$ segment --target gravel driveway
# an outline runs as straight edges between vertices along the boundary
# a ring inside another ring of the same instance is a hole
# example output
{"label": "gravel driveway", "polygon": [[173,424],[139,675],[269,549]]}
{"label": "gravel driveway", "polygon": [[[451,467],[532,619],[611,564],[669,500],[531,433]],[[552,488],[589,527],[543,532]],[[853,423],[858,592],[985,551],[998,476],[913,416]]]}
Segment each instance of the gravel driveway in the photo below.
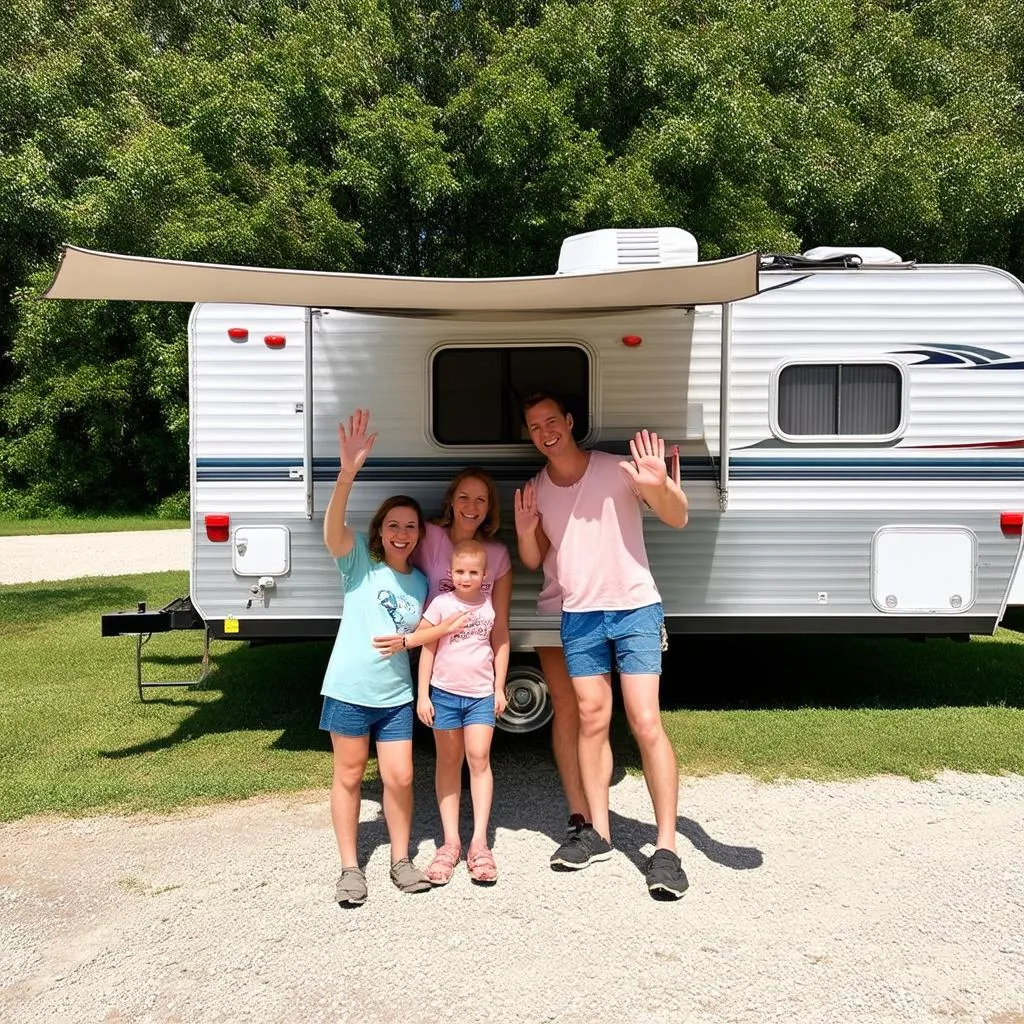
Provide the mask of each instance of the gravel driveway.
{"label": "gravel driveway", "polygon": [[[945,774],[924,783],[889,777],[846,783],[757,783],[740,775],[682,780],[678,832],[691,890],[679,904],[656,903],[647,897],[638,864],[656,834],[643,782],[617,773],[612,792],[614,857],[576,874],[555,874],[546,865],[565,819],[551,760],[531,755],[503,760],[497,771],[493,842],[501,876],[494,889],[475,888],[463,867],[448,887],[417,896],[401,896],[387,879],[387,849],[378,788],[364,790],[362,842],[371,894],[366,906],[343,911],[332,902],[337,857],[324,791],[241,802],[166,816],[28,819],[0,826],[0,1019],[5,1023],[162,1024],[174,1022],[484,1022],[758,1022],[1024,1024],[1024,778]],[[415,839],[421,862],[433,852],[436,823],[428,750],[418,752]]]}

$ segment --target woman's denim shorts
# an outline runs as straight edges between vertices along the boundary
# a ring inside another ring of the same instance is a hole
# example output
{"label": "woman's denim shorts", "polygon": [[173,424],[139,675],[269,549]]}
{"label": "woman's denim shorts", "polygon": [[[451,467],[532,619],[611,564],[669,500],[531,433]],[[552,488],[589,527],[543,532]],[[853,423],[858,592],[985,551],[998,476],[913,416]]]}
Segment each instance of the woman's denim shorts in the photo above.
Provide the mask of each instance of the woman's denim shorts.
{"label": "woman's denim shorts", "polygon": [[563,651],[570,676],[575,678],[609,674],[613,666],[621,674],[642,674],[661,675],[662,653],[668,647],[662,606],[660,602],[636,609],[619,611],[563,612],[561,619],[561,636]]}
{"label": "woman's denim shorts", "polygon": [[413,740],[413,702],[393,707],[370,707],[325,697],[320,722],[320,729],[348,737],[360,737],[368,735],[377,743],[384,742]]}

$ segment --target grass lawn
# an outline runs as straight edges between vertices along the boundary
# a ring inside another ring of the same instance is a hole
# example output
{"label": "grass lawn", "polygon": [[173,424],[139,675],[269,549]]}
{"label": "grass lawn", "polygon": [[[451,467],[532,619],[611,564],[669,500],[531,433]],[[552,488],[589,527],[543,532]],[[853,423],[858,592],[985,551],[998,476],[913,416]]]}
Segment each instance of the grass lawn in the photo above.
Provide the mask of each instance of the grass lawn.
{"label": "grass lawn", "polygon": [[[250,647],[232,641],[213,642],[214,671],[199,688],[150,690],[140,704],[134,678],[134,637],[100,638],[100,613],[133,608],[142,599],[155,608],[187,592],[187,573],[160,574],[0,587],[0,660],[4,679],[0,725],[0,821],[44,811],[78,815],[102,810],[163,810],[193,804],[330,785],[329,742],[317,727],[320,682],[331,648],[327,642]],[[945,768],[989,773],[1024,772],[1024,648],[1018,635],[1003,632],[964,644],[939,639],[922,643],[885,639],[786,638],[676,639],[668,656],[662,688],[664,719],[685,774],[744,773],[763,779],[792,778],[837,779],[891,772],[921,779]],[[201,633],[156,634],[144,648],[146,678],[193,678],[198,673]],[[494,759],[496,776],[521,774],[524,763],[551,772],[547,732],[524,736],[496,735]],[[638,772],[638,755],[621,715],[617,713],[612,741],[618,767]],[[418,756],[428,771],[433,752],[429,734],[421,730],[416,739]]]}
{"label": "grass lawn", "polygon": [[146,530],[187,529],[190,525],[187,520],[168,520],[142,516],[110,517],[26,519],[14,519],[0,516],[0,536],[44,535],[82,533],[115,532]]}

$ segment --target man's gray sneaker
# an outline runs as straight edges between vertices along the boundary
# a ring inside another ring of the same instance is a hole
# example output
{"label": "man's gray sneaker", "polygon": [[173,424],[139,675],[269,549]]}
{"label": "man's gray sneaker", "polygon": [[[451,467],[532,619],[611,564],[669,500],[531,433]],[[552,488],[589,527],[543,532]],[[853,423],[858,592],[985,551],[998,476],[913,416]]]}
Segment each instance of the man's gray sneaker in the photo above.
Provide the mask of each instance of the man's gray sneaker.
{"label": "man's gray sneaker", "polygon": [[340,906],[357,906],[363,904],[367,898],[367,887],[364,872],[357,867],[344,867],[337,883],[336,890],[336,900]]}
{"label": "man's gray sneaker", "polygon": [[589,824],[584,824],[579,830],[569,834],[563,843],[550,858],[550,866],[555,871],[578,870],[587,867],[590,863],[610,859],[613,847]]}
{"label": "man's gray sneaker", "polygon": [[688,881],[678,856],[670,850],[658,847],[648,860],[646,878],[648,889],[652,898],[664,901],[674,901],[682,898],[688,888]]}
{"label": "man's gray sneaker", "polygon": [[399,890],[405,893],[413,893],[431,890],[432,885],[427,875],[422,871],[415,867],[409,858],[404,858],[391,865],[390,875],[393,882]]}

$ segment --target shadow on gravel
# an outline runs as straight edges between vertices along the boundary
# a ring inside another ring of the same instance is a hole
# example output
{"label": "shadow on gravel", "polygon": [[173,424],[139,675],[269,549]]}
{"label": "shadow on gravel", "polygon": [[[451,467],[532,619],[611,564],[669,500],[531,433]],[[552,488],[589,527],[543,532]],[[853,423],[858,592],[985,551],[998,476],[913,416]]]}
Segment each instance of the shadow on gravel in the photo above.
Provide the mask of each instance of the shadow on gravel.
{"label": "shadow on gravel", "polygon": [[[520,737],[497,733],[492,751],[495,792],[488,837],[489,846],[496,844],[496,831],[528,831],[545,836],[551,842],[550,853],[564,840],[567,810],[545,732]],[[442,838],[433,788],[433,742],[428,730],[417,724],[414,740],[414,815],[411,846],[418,864],[423,867]],[[679,835],[692,845],[693,850],[715,863],[736,870],[752,870],[763,866],[763,853],[755,847],[730,845],[714,839],[696,820],[680,815],[675,826]],[[612,809],[610,819],[614,846],[635,865],[641,875],[645,874],[647,857],[641,850],[656,845],[657,833],[653,822],[626,817]],[[382,812],[373,821],[360,823],[359,856],[363,864],[380,847],[389,843]],[[464,773],[460,812],[460,828],[464,853],[472,832],[472,812],[467,773]],[[628,764],[627,751],[612,746],[615,759],[612,787],[624,777],[623,761]],[[363,785],[363,798],[382,803],[382,792],[379,780]],[[684,843],[678,848],[685,868],[689,855]]]}

